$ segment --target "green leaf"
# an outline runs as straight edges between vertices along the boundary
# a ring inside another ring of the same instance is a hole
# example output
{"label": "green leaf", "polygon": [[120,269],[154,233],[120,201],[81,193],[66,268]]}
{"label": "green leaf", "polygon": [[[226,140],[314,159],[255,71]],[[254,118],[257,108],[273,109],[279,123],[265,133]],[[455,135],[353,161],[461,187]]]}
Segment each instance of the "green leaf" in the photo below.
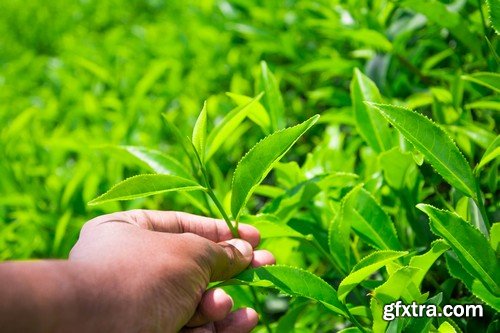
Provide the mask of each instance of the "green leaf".
{"label": "green leaf", "polygon": [[262,239],[280,237],[305,238],[305,236],[285,224],[280,224],[278,219],[272,215],[244,215],[240,217],[240,222],[249,224],[253,226],[259,230]]}
{"label": "green leaf", "polygon": [[375,83],[357,69],[354,70],[354,75],[350,86],[351,96],[356,124],[359,132],[364,139],[370,146],[374,150],[379,153],[391,148],[391,133],[386,121],[379,113],[368,107],[362,102],[366,101],[380,103],[382,99]]}
{"label": "green leaf", "polygon": [[206,101],[205,101],[202,109],[194,126],[192,136],[192,142],[200,157],[201,161],[204,161],[206,143],[207,131],[207,116]]}
{"label": "green leaf", "polygon": [[350,219],[344,217],[345,211],[345,204],[348,199],[355,191],[350,191],[341,201],[339,209],[336,216],[331,222],[329,227],[328,240],[329,249],[332,256],[344,273],[348,272],[350,267],[350,237],[351,223]]}
{"label": "green leaf", "polygon": [[384,305],[395,301],[401,298],[402,295],[406,292],[408,287],[413,282],[413,276],[417,273],[419,269],[412,267],[406,266],[399,269],[393,274],[380,286],[374,289],[370,303],[373,319],[373,332],[385,332],[388,322],[382,318]]}
{"label": "green leaf", "polygon": [[440,333],[457,333],[457,331],[455,329],[449,322],[445,321],[439,326],[438,331]]}
{"label": "green leaf", "polygon": [[210,133],[207,139],[207,143],[208,149],[206,156],[207,161],[214,155],[225,141],[233,134],[235,130],[247,116],[252,109],[255,104],[259,101],[263,94],[261,93],[247,103],[239,106],[229,112],[223,119]]}
{"label": "green leaf", "polygon": [[429,0],[425,1],[417,0],[408,0],[401,3],[401,6],[405,7],[425,15],[427,19],[437,25],[447,28],[452,35],[453,35],[467,47],[471,49],[476,55],[481,56],[481,44],[477,36],[471,32],[468,22],[463,19],[457,11],[453,11],[451,6],[447,6],[438,0]]}
{"label": "green leaf", "polygon": [[497,295],[500,295],[500,265],[496,256],[488,241],[480,231],[467,222],[461,219],[457,214],[447,211],[440,210],[429,205],[420,204],[416,207],[426,213],[430,218],[430,222],[431,230],[437,235],[444,238],[454,251],[464,268],[473,276],[478,279],[492,292]]}
{"label": "green leaf", "polygon": [[356,193],[349,197],[345,204],[347,209],[343,217],[351,219],[351,223],[352,227],[363,240],[374,247],[380,250],[399,250],[402,248],[397,236],[393,223],[387,214],[377,202],[370,192],[362,188],[352,190]]}
{"label": "green leaf", "polygon": [[166,192],[177,191],[181,191],[204,190],[204,187],[191,180],[172,175],[154,174],[145,174],[128,178],[112,187],[110,190],[89,202],[90,205],[94,205],[112,201],[129,200]]}
{"label": "green leaf", "polygon": [[284,113],[285,115],[283,100],[280,92],[278,83],[272,72],[269,69],[266,62],[262,60],[261,65],[261,88],[265,93],[264,101],[264,105],[268,111],[270,116],[271,127],[275,131],[281,129],[287,124],[285,124]]}
{"label": "green leaf", "polygon": [[[432,317],[423,316],[421,317],[417,317],[409,318],[408,324],[404,328],[404,333],[415,333],[430,332],[430,326],[433,320]],[[423,304],[427,305],[432,304],[439,306],[442,301],[443,297],[443,293],[440,293],[435,296],[426,300]]]}
{"label": "green leaf", "polygon": [[190,179],[193,176],[186,172],[186,167],[181,164],[178,160],[166,155],[159,151],[142,147],[134,146],[119,146],[115,148],[125,151],[134,157],[138,160],[142,162],[155,172],[159,174],[169,174],[176,175],[181,177]]}
{"label": "green leaf", "polygon": [[409,266],[421,269],[414,275],[413,280],[414,284],[419,288],[425,276],[431,267],[434,263],[444,252],[450,248],[446,242],[442,240],[437,240],[433,242],[431,249],[427,253],[417,256],[413,256],[410,260]]}
{"label": "green leaf", "polygon": [[493,224],[490,230],[490,244],[494,251],[498,253],[500,250],[500,222],[498,222]]}
{"label": "green leaf", "polygon": [[344,305],[338,300],[336,290],[319,277],[309,272],[302,269],[288,266],[275,265],[273,266],[265,266],[244,271],[232,279],[221,284],[223,285],[232,284],[243,284],[252,286],[269,287],[277,289],[283,293],[292,296],[298,296],[308,298],[322,303],[326,308],[340,315],[347,316],[346,309]]}
{"label": "green leaf", "polygon": [[368,104],[380,111],[393,126],[397,128],[406,139],[411,142],[414,147],[423,154],[427,160],[446,181],[472,198],[477,199],[475,192],[476,186],[472,172],[466,160],[455,144],[444,130],[439,126],[427,118],[411,110],[399,106],[370,103]]}
{"label": "green leaf", "polygon": [[462,79],[484,86],[497,92],[500,92],[500,74],[496,73],[488,72],[478,72],[468,75],[464,75],[463,74]]}
{"label": "green leaf", "polygon": [[411,153],[400,152],[402,151],[397,147],[395,147],[378,155],[379,157],[380,166],[384,174],[384,178],[388,184],[392,187],[396,189],[401,189],[405,187],[405,183],[407,179],[409,174],[416,168],[415,163],[411,154]]}
{"label": "green leaf", "polygon": [[468,273],[460,263],[456,255],[452,253],[446,252],[445,256],[447,268],[451,276],[462,281],[469,290],[476,296],[497,311],[500,311],[500,297],[494,295],[485,287],[483,283]]}
{"label": "green leaf", "polygon": [[475,170],[477,172],[481,169],[487,164],[491,161],[498,158],[499,155],[500,157],[500,135],[498,135],[490,145],[489,145],[479,163],[476,167]]}
{"label": "green leaf", "polygon": [[488,4],[488,9],[489,19],[493,28],[494,28],[497,34],[500,34],[500,1],[496,0],[486,0],[487,6]]}
{"label": "green leaf", "polygon": [[255,187],[259,185],[266,176],[271,170],[273,166],[292,146],[317,120],[320,116],[316,115],[301,124],[276,132],[268,136],[256,144],[240,161],[234,173],[232,185],[231,210],[234,219],[238,220],[241,210],[246,204]]}
{"label": "green leaf", "polygon": [[[269,116],[266,110],[261,103],[254,103],[248,115],[249,120],[250,119],[261,128],[266,135],[271,133],[271,125]],[[250,102],[254,98],[229,92],[225,94],[230,97],[238,106],[242,106]]]}
{"label": "green leaf", "polygon": [[354,266],[351,272],[340,284],[338,288],[338,297],[342,302],[351,290],[353,289],[372,274],[387,264],[409,253],[405,251],[377,251],[365,257]]}

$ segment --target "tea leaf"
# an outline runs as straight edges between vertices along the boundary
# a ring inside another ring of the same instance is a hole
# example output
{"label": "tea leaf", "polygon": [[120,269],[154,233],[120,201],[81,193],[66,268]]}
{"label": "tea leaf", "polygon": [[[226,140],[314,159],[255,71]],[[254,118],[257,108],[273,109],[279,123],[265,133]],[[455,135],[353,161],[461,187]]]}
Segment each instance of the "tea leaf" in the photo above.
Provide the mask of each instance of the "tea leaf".
{"label": "tea leaf", "polygon": [[476,166],[475,171],[477,172],[486,165],[486,164],[500,156],[500,135],[498,135],[494,140],[488,147],[485,152],[478,165]]}
{"label": "tea leaf", "polygon": [[388,322],[382,319],[384,305],[396,301],[406,292],[408,287],[413,282],[413,276],[417,273],[419,269],[412,267],[406,266],[399,269],[393,274],[380,286],[375,289],[372,293],[372,298],[370,302],[370,306],[373,317],[373,332],[385,332]]}
{"label": "tea leaf", "polygon": [[90,205],[94,205],[112,201],[129,200],[166,192],[177,191],[181,191],[204,190],[204,187],[191,180],[172,175],[154,174],[145,174],[128,178],[121,182],[115,185],[107,192],[89,202]]}
{"label": "tea leaf", "polygon": [[415,148],[421,152],[428,161],[445,180],[472,198],[477,199],[475,192],[475,180],[469,165],[455,144],[444,130],[427,118],[411,110],[399,106],[370,103],[368,104],[380,111],[393,126],[397,128],[406,139],[412,143]]}
{"label": "tea leaf", "polygon": [[[271,133],[271,125],[269,116],[267,112],[260,102],[256,102],[258,103],[254,103],[248,115],[249,120],[250,119],[261,128],[266,135]],[[251,97],[246,96],[228,92],[226,95],[232,99],[238,106],[242,106],[252,101]]]}
{"label": "tea leaf", "polygon": [[272,72],[269,69],[266,62],[262,60],[261,65],[261,87],[265,94],[264,101],[264,105],[269,112],[270,118],[271,126],[274,131],[278,130],[286,126],[284,116],[284,106],[282,97],[279,88],[278,83]]}
{"label": "tea leaf", "polygon": [[127,152],[134,157],[140,161],[144,163],[155,172],[159,174],[169,174],[176,175],[181,177],[190,179],[193,176],[186,172],[186,168],[182,165],[175,159],[159,151],[142,147],[132,146],[118,146],[116,148]]}
{"label": "tea leaf", "polygon": [[207,116],[206,101],[205,101],[202,109],[198,117],[193,129],[192,138],[192,142],[200,157],[201,161],[204,161],[206,143],[207,129]]}
{"label": "tea leaf", "polygon": [[445,253],[446,264],[450,275],[462,281],[469,290],[476,296],[495,309],[495,310],[500,311],[500,297],[494,295],[486,288],[482,282],[475,278],[467,272],[461,264],[455,254],[449,253]]}
{"label": "tea leaf", "polygon": [[500,249],[500,222],[498,222],[493,224],[490,230],[490,244],[494,251],[498,253]]}
{"label": "tea leaf", "polygon": [[334,219],[330,223],[328,235],[328,241],[330,253],[344,273],[348,272],[350,267],[350,237],[351,223],[350,219],[344,217],[345,211],[345,204],[348,198],[355,192],[351,191],[341,200],[340,207]]}
{"label": "tea leaf", "polygon": [[238,220],[242,208],[244,207],[254,190],[271,170],[273,166],[292,146],[317,120],[320,116],[316,115],[301,124],[276,132],[268,136],[259,142],[240,160],[233,176],[231,204],[231,210],[234,219]]}
{"label": "tea leaf", "polygon": [[354,266],[351,272],[347,277],[343,279],[338,288],[338,297],[342,302],[350,291],[372,274],[384,266],[389,262],[391,262],[409,253],[405,251],[377,251],[365,257]]}
{"label": "tea leaf", "polygon": [[253,286],[269,287],[274,288],[288,295],[305,297],[322,303],[326,308],[338,314],[346,316],[346,307],[338,300],[336,290],[319,277],[309,272],[302,269],[288,266],[275,265],[273,266],[265,266],[244,271],[232,279],[223,283],[222,285],[233,284],[243,284]]}
{"label": "tea leaf", "polygon": [[488,6],[489,19],[493,28],[494,28],[498,36],[499,33],[500,35],[500,2],[496,0],[486,0],[486,2]]}
{"label": "tea leaf", "polygon": [[500,74],[496,73],[488,72],[478,72],[468,75],[464,75],[463,74],[462,79],[484,86],[497,92],[500,92]]}
{"label": "tea leaf", "polygon": [[364,241],[378,249],[383,250],[397,250],[401,249],[401,245],[398,240],[394,225],[390,218],[380,206],[369,192],[362,188],[352,190],[356,192],[346,202],[346,212],[343,217],[351,219],[351,223],[352,227],[356,232]]}
{"label": "tea leaf", "polygon": [[452,10],[450,6],[447,6],[439,1],[435,0],[428,0],[424,2],[419,0],[407,0],[402,3],[402,6],[409,8],[417,12],[424,14],[427,19],[432,22],[445,28],[449,29],[449,32],[478,55],[480,55],[481,49],[481,45],[477,37],[469,29],[469,23],[463,19],[459,13]]}
{"label": "tea leaf", "polygon": [[223,119],[210,133],[207,139],[207,143],[208,149],[206,156],[207,162],[215,153],[220,147],[234,131],[237,126],[244,120],[252,109],[255,104],[259,101],[263,94],[261,93],[247,103],[239,106],[230,111]]}
{"label": "tea leaf", "polygon": [[493,294],[500,295],[500,265],[496,256],[488,241],[480,231],[467,222],[463,220],[457,215],[451,212],[440,210],[429,205],[420,204],[416,207],[421,210],[429,216],[431,229],[435,234],[445,239],[454,251],[463,267],[473,276],[481,281]]}
{"label": "tea leaf", "polygon": [[438,329],[438,333],[457,333],[457,331],[455,329],[449,322],[445,321],[440,325]]}
{"label": "tea leaf", "polygon": [[379,113],[368,107],[363,103],[365,101],[381,103],[382,99],[375,83],[357,69],[354,70],[354,75],[350,85],[351,95],[356,125],[361,135],[370,146],[378,153],[387,150],[391,148],[391,133],[386,121]]}
{"label": "tea leaf", "polygon": [[431,267],[434,263],[444,252],[450,248],[446,242],[442,240],[437,240],[433,242],[431,249],[427,253],[417,256],[413,256],[410,260],[409,266],[421,269],[414,275],[413,280],[414,284],[418,287],[420,286],[425,276]]}

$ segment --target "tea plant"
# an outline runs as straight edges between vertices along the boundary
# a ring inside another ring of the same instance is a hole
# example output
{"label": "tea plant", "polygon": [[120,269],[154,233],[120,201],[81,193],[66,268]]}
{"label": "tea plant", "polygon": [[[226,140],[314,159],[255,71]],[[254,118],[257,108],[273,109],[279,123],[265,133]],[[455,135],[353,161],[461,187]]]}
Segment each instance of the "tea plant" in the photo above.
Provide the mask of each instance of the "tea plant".
{"label": "tea plant", "polygon": [[[180,210],[225,219],[236,237],[237,223],[251,223],[262,232],[262,246],[275,254],[279,265],[248,270],[222,286],[232,295],[236,306],[254,306],[262,316],[258,331],[489,332],[499,331],[499,222],[498,177],[499,44],[498,1],[308,1],[155,1],[93,0],[76,2],[4,0],[0,2],[0,45],[0,86],[0,194],[0,259],[66,257],[83,222],[99,214],[134,208]],[[475,303],[484,305],[484,318],[398,318],[389,322],[382,320],[383,305],[396,300],[437,305]]]}

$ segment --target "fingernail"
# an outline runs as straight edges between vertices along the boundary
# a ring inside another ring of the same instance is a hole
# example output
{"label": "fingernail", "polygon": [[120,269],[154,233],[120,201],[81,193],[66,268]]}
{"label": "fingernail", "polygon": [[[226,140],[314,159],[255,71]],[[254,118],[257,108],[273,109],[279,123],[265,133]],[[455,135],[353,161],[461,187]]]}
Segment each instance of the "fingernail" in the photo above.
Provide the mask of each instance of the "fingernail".
{"label": "fingernail", "polygon": [[225,242],[235,247],[242,255],[246,257],[252,255],[253,250],[251,245],[247,242],[240,239],[230,239]]}

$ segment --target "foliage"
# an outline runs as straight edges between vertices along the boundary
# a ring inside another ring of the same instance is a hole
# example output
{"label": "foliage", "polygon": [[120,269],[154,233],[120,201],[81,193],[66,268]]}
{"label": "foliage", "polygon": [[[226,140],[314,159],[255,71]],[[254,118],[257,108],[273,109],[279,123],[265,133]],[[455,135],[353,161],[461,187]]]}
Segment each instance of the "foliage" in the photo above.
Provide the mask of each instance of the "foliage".
{"label": "foliage", "polygon": [[[500,82],[498,72],[498,1],[304,1],[167,1],[145,0],[33,1],[5,0],[0,3],[0,149],[0,260],[67,256],[83,222],[101,213],[137,208],[182,210],[225,219],[235,236],[237,223],[252,223],[262,232],[262,247],[274,252],[280,265],[248,270],[223,285],[235,300],[235,306],[254,306],[261,312],[261,324],[256,331],[295,331],[492,332],[499,326],[499,279],[500,202],[498,194]],[[398,300],[439,305],[481,302],[485,307],[485,318],[397,319],[389,323],[381,319],[383,304]]]}

